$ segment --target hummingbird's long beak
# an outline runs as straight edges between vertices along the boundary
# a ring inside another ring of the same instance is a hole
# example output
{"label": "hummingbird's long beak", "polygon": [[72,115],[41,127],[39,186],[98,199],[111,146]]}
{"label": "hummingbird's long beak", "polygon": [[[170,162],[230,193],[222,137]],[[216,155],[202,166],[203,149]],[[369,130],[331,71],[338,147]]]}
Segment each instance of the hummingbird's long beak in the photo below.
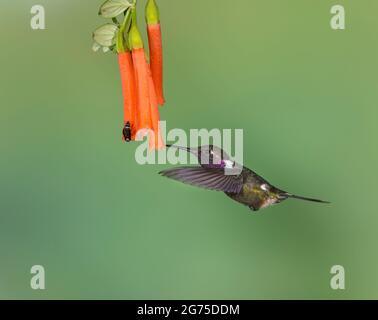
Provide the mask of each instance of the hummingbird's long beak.
{"label": "hummingbird's long beak", "polygon": [[288,197],[291,198],[307,201],[316,202],[321,203],[330,204],[331,202],[318,199],[311,198],[295,195],[291,194],[287,194]]}
{"label": "hummingbird's long beak", "polygon": [[191,152],[191,149],[187,147],[182,147],[180,146],[167,144],[166,147],[168,148],[173,147],[178,149],[188,151],[186,152]]}

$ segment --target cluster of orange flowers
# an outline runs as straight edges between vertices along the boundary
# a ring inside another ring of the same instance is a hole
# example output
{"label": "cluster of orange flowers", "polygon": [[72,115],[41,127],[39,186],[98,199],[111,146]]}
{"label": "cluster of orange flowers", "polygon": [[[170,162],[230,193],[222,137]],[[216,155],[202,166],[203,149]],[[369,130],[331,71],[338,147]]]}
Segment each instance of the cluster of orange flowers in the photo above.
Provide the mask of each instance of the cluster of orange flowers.
{"label": "cluster of orange flowers", "polygon": [[[122,83],[122,89],[124,100],[124,121],[123,136],[125,141],[134,141],[136,137],[141,138],[148,134],[150,149],[160,149],[164,147],[164,142],[161,136],[159,123],[160,119],[158,106],[163,105],[165,101],[163,91],[163,61],[161,28],[158,8],[155,0],[148,0],[146,7],[146,19],[149,44],[150,61],[148,64],[142,38],[137,25],[136,10],[136,1],[132,2],[125,0],[108,0],[100,7],[100,15],[113,19],[113,23],[98,28],[94,33],[95,49],[103,47],[104,51],[111,50],[117,52]],[[118,22],[119,16],[123,14],[123,23]]]}

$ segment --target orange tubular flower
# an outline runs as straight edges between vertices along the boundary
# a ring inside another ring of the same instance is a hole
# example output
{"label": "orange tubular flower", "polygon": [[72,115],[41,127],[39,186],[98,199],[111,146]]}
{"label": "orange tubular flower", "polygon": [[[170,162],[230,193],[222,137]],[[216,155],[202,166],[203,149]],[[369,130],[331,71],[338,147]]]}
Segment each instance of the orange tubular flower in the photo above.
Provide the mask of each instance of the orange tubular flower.
{"label": "orange tubular flower", "polygon": [[155,0],[148,0],[146,7],[146,17],[148,36],[149,41],[150,63],[151,71],[157,97],[157,101],[159,105],[163,105],[165,102],[163,90],[163,62],[162,41],[162,37],[160,21],[159,12],[158,8],[156,4]]}
{"label": "orange tubular flower", "polygon": [[150,107],[149,73],[149,69],[146,58],[142,39],[136,23],[136,11],[134,7],[132,10],[132,22],[131,27],[129,33],[129,44],[132,51],[132,58],[134,69],[134,73],[136,85],[137,99],[137,108],[139,117],[138,118],[137,131],[144,129],[153,129],[152,125]]}
{"label": "orange tubular flower", "polygon": [[159,124],[160,118],[158,107],[157,99],[155,91],[155,89],[151,73],[149,73],[149,77],[150,107],[152,125],[153,129],[153,133],[150,137],[149,145],[150,149],[158,149],[156,150],[162,149],[166,146],[161,135],[160,126]]}
{"label": "orange tubular flower", "polygon": [[130,50],[125,42],[124,35],[126,27],[130,17],[130,12],[127,12],[124,18],[124,20],[117,34],[116,45],[122,86],[123,100],[124,118],[123,139],[128,142],[135,139],[137,124],[137,105],[136,88],[132,58]]}
{"label": "orange tubular flower", "polygon": [[124,103],[124,121],[125,129],[129,124],[130,128],[130,135],[131,136],[127,137],[127,133],[124,133],[124,138],[127,142],[128,139],[135,140],[135,137],[137,125],[137,105],[136,88],[134,74],[134,70],[133,66],[132,57],[130,51],[126,51],[118,53],[118,58],[121,77],[123,97]]}

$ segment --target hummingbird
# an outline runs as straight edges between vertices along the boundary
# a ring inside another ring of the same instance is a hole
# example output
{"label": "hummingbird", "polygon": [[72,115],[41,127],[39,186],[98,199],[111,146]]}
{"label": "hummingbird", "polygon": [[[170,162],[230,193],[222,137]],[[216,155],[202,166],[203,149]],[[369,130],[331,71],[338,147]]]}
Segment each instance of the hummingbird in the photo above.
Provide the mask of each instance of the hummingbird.
{"label": "hummingbird", "polygon": [[[280,203],[285,200],[290,198],[320,203],[329,203],[329,202],[317,199],[300,196],[284,191],[274,186],[265,179],[247,167],[238,164],[222,149],[213,145],[202,146],[195,148],[190,148],[173,145],[167,145],[167,147],[174,147],[178,149],[187,151],[197,157],[200,166],[188,166],[169,169],[159,172],[162,176],[194,186],[206,189],[224,192],[229,198],[246,206],[253,211],[257,211]],[[241,170],[236,170],[234,174],[225,174],[225,169],[232,170],[239,167]]]}

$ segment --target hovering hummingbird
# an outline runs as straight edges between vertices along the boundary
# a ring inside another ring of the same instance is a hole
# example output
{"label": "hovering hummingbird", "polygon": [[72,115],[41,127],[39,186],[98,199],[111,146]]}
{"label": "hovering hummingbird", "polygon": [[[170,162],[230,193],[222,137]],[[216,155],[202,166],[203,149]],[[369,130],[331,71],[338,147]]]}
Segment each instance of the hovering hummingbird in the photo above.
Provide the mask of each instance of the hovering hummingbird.
{"label": "hovering hummingbird", "polygon": [[[248,206],[251,210],[256,211],[281,202],[289,198],[297,199],[321,203],[328,203],[330,202],[295,195],[282,190],[274,186],[253,171],[244,166],[241,166],[231,159],[227,153],[220,148],[212,145],[197,147],[199,148],[188,148],[172,145],[167,145],[167,147],[174,147],[178,149],[184,150],[196,156],[199,162],[200,166],[192,166],[173,168],[159,172],[162,176],[188,184],[199,187],[211,190],[222,191],[230,198],[244,205]],[[225,174],[226,169],[231,170],[238,166],[242,169],[235,174]]]}

